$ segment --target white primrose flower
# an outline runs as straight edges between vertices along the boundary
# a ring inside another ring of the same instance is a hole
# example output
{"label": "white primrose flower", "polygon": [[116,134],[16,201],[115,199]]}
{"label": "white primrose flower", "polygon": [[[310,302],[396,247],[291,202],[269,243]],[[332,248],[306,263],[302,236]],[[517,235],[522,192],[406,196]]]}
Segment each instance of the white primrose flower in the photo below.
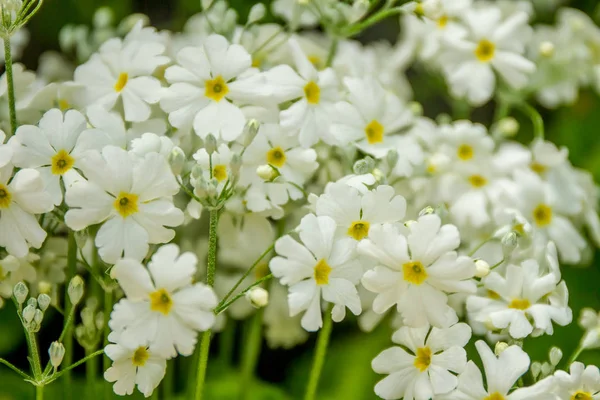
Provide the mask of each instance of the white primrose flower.
{"label": "white primrose flower", "polygon": [[463,347],[467,344],[471,336],[471,329],[466,323],[458,323],[447,328],[442,329],[426,326],[419,328],[402,327],[392,335],[392,341],[402,346],[389,348],[380,353],[372,362],[372,367],[376,373],[389,375],[375,385],[375,393],[383,399],[426,400],[451,391],[457,387],[458,380],[455,374],[463,371],[467,363],[467,354]]}
{"label": "white primrose flower", "polygon": [[81,65],[75,70],[74,81],[86,88],[85,92],[88,106],[100,106],[108,110],[115,108],[122,111],[126,121],[137,122],[147,120],[151,114],[151,105],[159,102],[162,88],[159,80],[152,75],[157,68],[168,63],[170,58],[162,55],[166,49],[163,44],[152,41],[143,41],[127,37],[123,40],[116,38],[109,39],[101,46],[99,52],[94,54],[86,63]]}
{"label": "white primrose flower", "polygon": [[251,68],[252,62],[250,54],[240,45],[229,43],[225,37],[218,35],[211,35],[204,42],[203,47],[186,47],[177,54],[178,65],[171,66],[165,72],[165,78],[171,84],[165,91],[160,102],[161,106],[169,115],[169,121],[175,128],[186,129],[193,127],[196,134],[202,138],[210,134],[225,141],[233,141],[241,135],[247,119],[242,109],[243,106],[256,104],[261,101],[268,104],[271,91],[261,74]]}
{"label": "white primrose flower", "polygon": [[406,325],[417,327],[429,324],[441,328],[450,326],[458,321],[457,313],[448,304],[448,293],[475,293],[476,286],[473,280],[475,273],[475,263],[470,257],[457,255],[456,250],[461,242],[458,231],[454,225],[442,225],[440,217],[434,214],[421,216],[416,222],[411,222],[405,230],[388,224],[375,227],[369,231],[369,238],[360,242],[357,247],[360,254],[374,258],[377,262],[377,267],[366,272],[362,279],[362,283],[365,288],[378,294],[373,303],[374,312],[382,313],[394,305],[401,314]]}
{"label": "white primrose flower", "polygon": [[216,320],[212,310],[217,304],[217,298],[212,289],[202,283],[193,283],[196,270],[197,258],[192,252],[180,253],[177,245],[171,244],[160,247],[152,257],[147,269],[135,259],[119,259],[110,273],[116,279],[127,297],[115,305],[109,324],[112,330],[119,334],[118,344],[136,349],[140,346],[149,345],[149,351],[165,358],[175,357],[177,353],[187,356],[193,353],[198,331],[204,331],[211,328]]}
{"label": "white primrose flower", "polygon": [[545,379],[530,387],[511,390],[519,378],[529,369],[530,361],[529,356],[520,347],[513,345],[507,348],[497,357],[485,342],[480,340],[474,343],[483,363],[486,379],[485,384],[480,370],[472,360],[468,362],[464,371],[458,376],[458,388],[448,395],[440,396],[440,400],[549,400],[553,398],[549,393],[553,383],[553,379]]}
{"label": "white primrose flower", "polygon": [[447,156],[451,161],[448,167],[452,170],[460,171],[466,168],[476,168],[482,161],[486,160],[491,156],[494,149],[494,142],[484,125],[465,120],[460,120],[447,125],[440,126],[439,131],[436,136],[439,144],[439,151]]}
{"label": "white primrose flower", "polygon": [[66,189],[65,200],[69,208],[65,216],[65,223],[72,229],[78,231],[94,224],[102,224],[96,236],[95,242],[101,258],[108,263],[113,263],[123,256],[139,260],[146,256],[150,243],[166,243],[172,240],[175,234],[173,230],[165,228],[179,226],[183,221],[183,212],[173,205],[173,197],[180,189],[165,158],[158,153],[148,153],[142,159],[118,147],[105,146],[100,154],[96,151],[88,153],[81,163],[81,169],[88,180],[78,180]]}
{"label": "white primrose flower", "polygon": [[524,12],[516,12],[504,20],[501,10],[493,6],[476,9],[472,8],[465,11],[463,18],[467,30],[458,34],[445,37],[446,43],[442,60],[443,68],[448,80],[452,94],[459,98],[465,98],[474,105],[481,105],[485,103],[493,96],[496,86],[496,77],[494,72],[498,73],[508,85],[515,89],[523,88],[528,82],[528,75],[535,71],[535,65],[521,55],[525,52],[525,45],[527,38],[530,34],[530,29],[527,23],[529,16]]}
{"label": "white primrose flower", "polygon": [[146,397],[150,397],[162,380],[166,372],[166,358],[157,355],[150,350],[147,345],[142,345],[135,347],[128,347],[120,344],[118,332],[111,332],[108,337],[110,343],[104,349],[106,356],[112,360],[113,364],[104,373],[104,378],[109,382],[115,382],[113,389],[117,395],[123,396],[132,394],[135,386],[137,385],[139,391]]}
{"label": "white primrose flower", "polygon": [[34,215],[46,213],[52,211],[54,207],[51,196],[44,188],[44,182],[39,172],[32,169],[22,169],[13,175],[13,166],[10,164],[0,169],[0,246],[4,247],[9,254],[20,259],[26,256],[30,247],[37,248],[41,247],[47,235]]}
{"label": "white primrose flower", "polygon": [[[217,181],[218,183],[217,191],[220,191],[225,185],[228,180],[232,179],[231,165],[231,161],[234,154],[228,145],[223,142],[217,149],[217,150],[210,155],[208,153],[204,148],[199,149],[193,156],[194,159],[201,168],[202,166],[202,178],[206,181],[213,179]],[[193,174],[191,178],[196,178]]]}
{"label": "white primrose flower", "polygon": [[594,400],[600,397],[600,372],[597,366],[593,365],[586,366],[580,362],[575,362],[570,365],[570,373],[563,371],[557,371],[554,373],[555,383],[555,387],[553,391],[558,397],[558,399],[590,400]]}
{"label": "white primrose flower", "polygon": [[318,198],[316,205],[316,215],[321,216],[328,216],[335,220],[338,227],[337,232],[338,237],[348,236],[358,241],[368,237],[371,228],[386,223],[398,223],[404,218],[406,210],[406,201],[401,195],[395,195],[395,191],[391,186],[381,185],[372,190],[362,194],[356,189],[344,183],[330,183],[326,188],[325,193]]}
{"label": "white primrose flower", "polygon": [[333,304],[331,317],[338,323],[345,317],[346,306],[356,315],[361,314],[361,303],[355,286],[360,279],[362,268],[357,259],[355,251],[356,242],[352,238],[335,239],[336,225],[334,220],[326,216],[318,217],[310,213],[302,219],[298,231],[302,245],[288,235],[277,240],[275,250],[278,255],[271,260],[270,268],[274,276],[280,279],[281,284],[289,286],[288,300],[291,317],[305,311],[301,321],[302,327],[308,331],[315,331],[322,327],[321,299]]}
{"label": "white primrose flower", "polygon": [[600,313],[598,313],[594,310],[590,308],[584,308],[581,312],[578,322],[581,328],[585,330],[585,333],[582,340],[582,347],[586,349],[591,349],[600,348]]}
{"label": "white primrose flower", "polygon": [[277,282],[272,282],[269,289],[269,302],[264,311],[263,322],[265,326],[264,336],[270,348],[280,348],[289,349],[306,341],[309,336],[308,332],[301,327],[301,315],[290,317],[290,312],[287,300],[288,292],[287,288]]}

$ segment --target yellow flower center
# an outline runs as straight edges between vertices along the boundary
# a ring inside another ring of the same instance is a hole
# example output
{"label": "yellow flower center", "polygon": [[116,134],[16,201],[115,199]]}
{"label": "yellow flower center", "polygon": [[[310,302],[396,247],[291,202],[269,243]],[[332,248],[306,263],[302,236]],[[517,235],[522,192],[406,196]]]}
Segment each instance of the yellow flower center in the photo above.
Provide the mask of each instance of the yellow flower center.
{"label": "yellow flower center", "polygon": [[328,264],[325,259],[321,259],[314,267],[314,277],[317,285],[323,285],[328,284],[329,280],[329,276],[332,270],[332,269]]}
{"label": "yellow flower center", "polygon": [[552,218],[553,214],[551,207],[545,204],[539,204],[533,211],[533,218],[538,227],[544,227],[548,225],[552,222]]}
{"label": "yellow flower center", "polygon": [[416,349],[416,356],[414,361],[414,365],[419,371],[423,372],[428,369],[428,368],[431,363],[431,358],[432,352],[428,347],[425,347]]}
{"label": "yellow flower center", "polygon": [[492,299],[494,300],[498,300],[502,297],[496,292],[491,290],[487,290],[487,297]]}
{"label": "yellow flower center", "polygon": [[547,167],[544,165],[537,162],[534,162],[530,164],[530,169],[539,174],[544,174],[542,173],[546,172]]}
{"label": "yellow flower center", "polygon": [[484,39],[479,42],[479,44],[475,50],[475,54],[478,60],[485,63],[490,62],[494,58],[496,45],[488,40]]}
{"label": "yellow flower center", "polygon": [[215,78],[211,80],[207,80],[205,83],[205,96],[217,102],[221,101],[224,97],[228,94],[229,90],[227,85],[223,78],[220,75]]}
{"label": "yellow flower center", "polygon": [[213,167],[213,177],[219,182],[226,180],[228,176],[227,171],[227,166],[223,164],[220,164]]}
{"label": "yellow flower center", "polygon": [[457,151],[457,155],[459,159],[463,161],[467,161],[473,158],[474,154],[474,150],[473,150],[472,146],[471,146],[467,144],[463,144],[458,147]]}
{"label": "yellow flower center", "polygon": [[437,20],[437,24],[438,28],[443,29],[446,27],[449,21],[449,20],[448,16],[444,15]]}
{"label": "yellow flower center", "polygon": [[524,225],[523,223],[520,223],[513,225],[512,230],[523,236],[525,235],[525,230]]}
{"label": "yellow flower center", "polygon": [[279,168],[283,166],[285,164],[286,160],[286,156],[284,150],[280,147],[277,147],[273,148],[267,152],[267,163],[271,165]]}
{"label": "yellow flower center", "polygon": [[57,104],[59,108],[61,111],[65,111],[71,108],[69,103],[67,100],[63,99],[59,99],[57,102]]}
{"label": "yellow flower center", "polygon": [[406,263],[402,265],[403,270],[403,274],[404,280],[408,282],[416,285],[420,285],[427,279],[428,275],[424,267],[420,261],[411,261]]}
{"label": "yellow flower center", "polygon": [[351,225],[347,232],[347,234],[353,238],[358,241],[368,236],[370,225],[368,221],[358,220],[360,221],[354,221]]}
{"label": "yellow flower center", "polygon": [[135,350],[135,351],[132,358],[132,364],[137,367],[141,367],[145,365],[150,356],[149,352],[148,351],[145,347],[140,347]]}
{"label": "yellow flower center", "polygon": [[484,400],[505,400],[505,397],[498,392],[495,392],[491,394],[483,399]]}
{"label": "yellow flower center", "polygon": [[127,84],[128,83],[129,75],[126,73],[120,73],[116,83],[115,84],[114,88],[116,92],[121,92]]}
{"label": "yellow flower center", "polygon": [[52,157],[51,162],[51,170],[52,174],[57,175],[62,175],[68,171],[74,166],[75,160],[68,152],[64,150],[60,150]]}
{"label": "yellow flower center", "polygon": [[376,120],[372,120],[365,128],[365,133],[367,140],[370,144],[374,144],[383,142],[384,129],[383,125]]}
{"label": "yellow flower center", "polygon": [[570,399],[571,400],[593,400],[593,399],[592,395],[588,392],[580,391],[578,391],[572,395]]}
{"label": "yellow flower center", "polygon": [[150,296],[150,310],[160,312],[165,315],[168,315],[173,305],[173,302],[168,292],[164,289],[159,289],[154,292],[150,293],[149,298]]}
{"label": "yellow flower center", "polygon": [[475,174],[476,175],[471,175],[468,180],[471,185],[476,188],[480,188],[486,185],[487,183],[487,179],[481,175]]}
{"label": "yellow flower center", "polygon": [[11,204],[12,196],[10,192],[6,186],[0,183],[0,209],[8,208]]}
{"label": "yellow flower center", "polygon": [[255,68],[259,68],[262,64],[263,63],[263,59],[259,57],[253,57],[251,66]]}
{"label": "yellow flower center", "polygon": [[321,69],[323,64],[322,61],[321,57],[320,57],[316,55],[310,55],[306,58],[312,63],[315,68],[320,69]]}
{"label": "yellow flower center", "polygon": [[121,192],[114,202],[113,205],[119,214],[124,218],[129,216],[138,212],[138,195],[130,193]]}
{"label": "yellow flower center", "polygon": [[509,305],[509,308],[521,310],[525,310],[529,308],[531,305],[530,301],[528,299],[518,298],[514,298]]}
{"label": "yellow flower center", "polygon": [[310,81],[305,85],[304,90],[305,96],[309,104],[318,104],[320,100],[320,88],[314,81]]}

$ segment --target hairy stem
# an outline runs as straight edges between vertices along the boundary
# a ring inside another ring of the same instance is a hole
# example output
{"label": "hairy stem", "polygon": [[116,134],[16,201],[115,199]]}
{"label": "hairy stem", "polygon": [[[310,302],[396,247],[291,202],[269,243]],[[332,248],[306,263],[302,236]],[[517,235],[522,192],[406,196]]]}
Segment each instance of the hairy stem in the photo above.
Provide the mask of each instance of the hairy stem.
{"label": "hairy stem", "polygon": [[319,333],[316,345],[315,353],[308,383],[305,395],[304,400],[313,400],[315,399],[320,376],[324,362],[331,333],[333,324],[333,322],[330,314],[331,312],[332,304],[326,313],[325,312],[324,324]]}
{"label": "hairy stem", "polygon": [[6,73],[8,92],[8,102],[10,118],[11,130],[11,135],[15,134],[17,128],[16,107],[13,72],[13,65],[11,47],[10,41],[10,37],[4,38],[5,62]]}
{"label": "hairy stem", "polygon": [[262,342],[262,322],[264,309],[261,309],[256,312],[249,322],[249,327],[247,335],[244,342],[245,346],[244,353],[242,357],[242,376],[241,378],[239,396],[240,400],[248,399],[251,392],[249,389],[250,385],[258,359],[260,353]]}

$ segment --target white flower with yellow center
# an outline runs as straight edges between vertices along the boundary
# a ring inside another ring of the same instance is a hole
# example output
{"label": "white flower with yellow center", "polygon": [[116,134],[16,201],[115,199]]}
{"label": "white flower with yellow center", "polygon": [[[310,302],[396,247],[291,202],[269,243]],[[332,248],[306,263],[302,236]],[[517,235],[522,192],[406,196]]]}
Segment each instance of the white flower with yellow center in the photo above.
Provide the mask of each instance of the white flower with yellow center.
{"label": "white flower with yellow center", "polygon": [[[299,188],[304,187],[306,181],[311,177],[318,167],[317,155],[314,149],[306,149],[299,146],[297,137],[286,135],[277,124],[265,124],[260,127],[257,135],[244,152],[242,160],[243,164],[240,177],[240,186],[249,187],[248,194],[245,198],[248,209],[254,212],[264,212],[271,208],[283,206],[290,200],[297,200],[305,196]],[[257,173],[257,169],[263,165],[269,165],[277,177],[267,183]]]}
{"label": "white flower with yellow center", "polygon": [[[13,296],[13,286],[22,281],[33,283],[38,279],[38,274],[34,265],[40,258],[36,253],[28,253],[25,257],[19,258],[12,255],[8,255],[2,259],[0,259],[0,296],[9,299]],[[0,304],[2,301],[0,298]]]}
{"label": "white flower with yellow center", "polygon": [[582,347],[585,349],[591,349],[600,348],[600,313],[598,313],[594,310],[590,308],[583,308],[581,312],[578,322],[579,325],[585,332],[584,336],[582,340]]}
{"label": "white flower with yellow center", "polygon": [[530,259],[523,262],[520,266],[508,265],[504,276],[494,270],[482,280],[487,296],[470,296],[467,300],[467,310],[471,319],[480,323],[486,324],[490,329],[500,330],[505,329],[514,338],[521,339],[530,335],[538,336],[544,333],[553,334],[553,322],[563,326],[572,321],[572,310],[562,301],[557,299],[567,292],[566,285],[554,269],[549,272],[540,271],[540,264],[535,260]]}
{"label": "white flower with yellow center", "polygon": [[54,207],[51,197],[44,189],[44,183],[39,172],[32,169],[20,169],[13,177],[13,166],[10,164],[0,169],[0,246],[5,248],[8,253],[14,257],[21,258],[26,256],[30,247],[40,248],[47,235],[34,215],[50,212]]}
{"label": "white flower with yellow center", "polygon": [[234,153],[231,150],[227,144],[222,143],[215,152],[210,155],[207,152],[204,148],[199,149],[193,156],[194,159],[202,169],[203,179],[207,181],[214,179],[218,182],[217,191],[220,191],[230,179],[232,179],[230,164]]}
{"label": "white flower with yellow center", "polygon": [[173,197],[180,189],[165,158],[158,153],[148,153],[143,158],[133,155],[118,147],[106,146],[101,153],[96,151],[90,152],[81,162],[81,169],[88,180],[77,181],[66,189],[65,200],[69,208],[65,216],[65,222],[72,229],[78,231],[95,224],[102,224],[96,236],[95,243],[99,250],[100,257],[107,263],[113,263],[123,256],[129,258],[140,260],[146,256],[150,243],[167,243],[173,239],[175,232],[165,227],[174,227],[183,223],[183,212],[173,205]]}
{"label": "white flower with yellow center", "polygon": [[165,374],[167,365],[165,357],[158,356],[145,345],[130,347],[123,346],[120,342],[118,333],[112,331],[109,335],[110,344],[104,348],[106,356],[112,360],[113,364],[104,373],[105,380],[109,382],[115,382],[113,389],[117,395],[123,396],[132,394],[135,386],[137,385],[139,391],[146,397],[150,397],[162,380]]}
{"label": "white flower with yellow center", "polygon": [[402,135],[393,135],[407,128],[412,123],[412,116],[410,112],[396,95],[387,91],[374,78],[345,78],[344,83],[348,91],[348,101],[343,101],[336,104],[338,116],[331,127],[332,133],[340,144],[345,145],[352,143],[364,152],[378,158],[385,157],[390,149],[402,147],[406,136]]}
{"label": "white flower with yellow center", "polygon": [[159,80],[152,75],[158,67],[169,63],[169,58],[163,55],[166,46],[157,42],[136,40],[127,38],[123,40],[114,38],[105,42],[101,47],[86,63],[81,65],[75,70],[74,79],[75,83],[85,87],[85,94],[88,106],[100,106],[108,110],[115,109],[122,113],[126,121],[137,122],[147,120],[151,114],[151,105],[159,101],[162,88]]}
{"label": "white flower with yellow center", "polygon": [[289,43],[297,73],[290,67],[286,65],[278,65],[265,73],[267,80],[277,93],[277,97],[279,101],[298,100],[280,113],[281,126],[284,131],[297,136],[300,144],[304,147],[310,147],[321,140],[331,144],[334,140],[330,133],[330,125],[335,112],[335,104],[339,96],[339,85],[337,77],[333,69],[327,68],[319,72],[302,50],[297,40],[292,38]]}
{"label": "white flower with yellow center", "polygon": [[50,194],[55,205],[61,205],[63,198],[63,190],[61,186],[66,187],[81,177],[78,171],[81,161],[87,152],[94,149],[99,150],[106,144],[110,144],[109,140],[105,137],[92,130],[87,130],[87,120],[80,112],[71,109],[65,113],[58,109],[51,109],[44,115],[37,126],[27,125],[20,126],[11,142],[14,151],[13,162],[15,166],[22,168],[32,168],[38,170],[45,184],[45,188]]}
{"label": "white flower with yellow center", "polygon": [[472,168],[483,160],[487,160],[491,156],[494,149],[494,141],[483,125],[466,120],[460,120],[447,125],[440,126],[436,139],[438,139],[439,151],[447,156],[452,161],[448,167],[453,170],[462,170],[466,168]]}
{"label": "white flower with yellow center", "polygon": [[321,216],[329,216],[335,221],[338,227],[337,233],[339,237],[350,237],[358,241],[367,238],[371,229],[385,223],[398,223],[404,218],[406,210],[406,201],[401,195],[395,195],[395,191],[391,186],[381,185],[374,189],[363,194],[356,189],[344,183],[337,182],[328,185],[324,194],[319,197],[316,204],[316,215]]}
{"label": "white flower with yellow center", "polygon": [[204,331],[211,328],[216,320],[212,309],[217,306],[217,298],[212,289],[203,283],[193,283],[196,272],[197,257],[191,252],[181,253],[177,245],[170,244],[160,247],[152,257],[146,269],[140,262],[130,259],[119,260],[111,271],[111,275],[116,279],[127,297],[115,305],[109,324],[110,328],[119,334],[119,343],[130,348],[148,345],[150,351],[162,357],[168,358],[175,357],[178,353],[187,357],[193,353],[198,331]]}
{"label": "white flower with yellow center", "polygon": [[355,241],[350,238],[335,239],[336,225],[334,220],[327,216],[318,217],[311,213],[303,218],[298,229],[301,244],[288,235],[277,240],[275,250],[278,255],[272,259],[269,266],[274,276],[278,278],[283,285],[289,286],[288,302],[291,317],[305,311],[301,321],[302,327],[308,331],[316,331],[322,327],[321,299],[333,304],[331,318],[338,323],[345,317],[346,306],[356,315],[361,314],[361,303],[355,286],[360,280],[362,269],[355,252]]}
{"label": "white flower with yellow center", "polygon": [[545,379],[529,387],[512,390],[519,378],[529,370],[530,361],[529,357],[519,346],[513,345],[507,348],[497,357],[485,342],[480,340],[475,345],[482,361],[485,373],[485,384],[480,370],[472,360],[468,362],[464,371],[459,375],[457,389],[446,395],[440,396],[439,400],[549,400],[555,398],[549,394],[553,384],[553,379]]}
{"label": "white flower with yellow center", "polygon": [[196,134],[204,139],[209,133],[228,142],[234,140],[242,134],[246,119],[241,107],[249,104],[254,106],[258,102],[268,102],[269,89],[260,74],[251,69],[252,60],[250,55],[242,46],[229,43],[225,37],[218,35],[211,35],[205,41],[202,47],[186,47],[177,54],[177,64],[166,69],[165,78],[171,85],[164,93],[160,102],[161,106],[169,115],[169,122],[175,127],[182,129],[193,127]]}
{"label": "white flower with yellow center", "polygon": [[454,225],[442,225],[439,215],[431,214],[422,216],[415,222],[409,223],[407,229],[400,229],[392,225],[387,224],[375,227],[370,230],[368,239],[361,241],[358,245],[358,253],[371,257],[377,261],[376,267],[366,272],[362,280],[363,286],[368,290],[378,294],[373,303],[373,310],[378,313],[383,313],[395,304],[406,325],[417,327],[428,325],[439,327],[447,327],[459,321],[456,312],[448,304],[448,293],[475,293],[476,286],[473,280],[475,273],[475,262],[469,257],[457,255],[456,250],[461,242],[458,231]]}
{"label": "white flower with yellow center", "polygon": [[515,89],[523,88],[528,82],[529,75],[535,71],[535,64],[522,56],[525,50],[525,44],[531,28],[527,25],[529,16],[524,12],[516,12],[507,18],[503,19],[501,10],[493,5],[479,9],[471,8],[464,12],[463,19],[467,30],[456,35],[444,37],[446,43],[440,60],[449,83],[452,94],[459,98],[466,98],[472,105],[481,105],[487,102],[494,93],[496,85],[496,78],[494,71],[498,73],[508,85]]}
{"label": "white flower with yellow center", "polygon": [[310,6],[309,1],[301,0],[275,0],[272,4],[271,8],[273,13],[274,14],[290,22],[291,25],[297,27],[313,27],[318,24],[319,18]]}
{"label": "white flower with yellow center", "polygon": [[467,364],[467,355],[464,347],[468,342],[471,336],[471,329],[466,323],[458,323],[450,327],[442,329],[426,326],[419,328],[402,327],[392,335],[392,341],[402,346],[397,346],[389,348],[380,353],[372,362],[372,367],[376,373],[389,375],[375,385],[375,393],[380,397],[387,400],[400,399],[428,400],[442,394],[447,393],[456,388],[458,380],[455,374],[462,372]]}
{"label": "white flower with yellow center", "polygon": [[575,362],[570,365],[570,373],[563,371],[557,371],[554,373],[555,385],[553,392],[557,395],[559,399],[588,400],[594,400],[600,397],[600,372],[597,366],[593,365],[586,366],[580,362]]}

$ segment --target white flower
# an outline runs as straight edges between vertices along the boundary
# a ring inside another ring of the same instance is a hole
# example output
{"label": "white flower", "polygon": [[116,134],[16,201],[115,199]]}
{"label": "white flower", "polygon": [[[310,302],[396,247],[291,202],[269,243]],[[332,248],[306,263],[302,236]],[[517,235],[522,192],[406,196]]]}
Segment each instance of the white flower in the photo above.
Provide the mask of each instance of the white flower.
{"label": "white flower", "polygon": [[[227,144],[222,143],[215,152],[213,152],[210,156],[204,147],[200,149],[192,156],[199,166],[202,167],[202,179],[207,182],[214,179],[218,183],[217,187],[217,191],[220,192],[228,181],[233,179],[231,172],[231,161],[234,153],[231,150]],[[192,185],[197,186],[196,180],[200,179],[192,173]],[[201,198],[200,193],[197,193]]]}
{"label": "white flower", "polygon": [[269,289],[269,293],[270,301],[264,311],[263,322],[265,326],[265,330],[264,334],[269,347],[274,348],[283,347],[281,348],[288,349],[306,341],[309,335],[301,326],[301,317],[298,315],[291,317],[287,301],[287,288],[281,285],[277,282],[272,282]]}
{"label": "white flower", "polygon": [[101,106],[108,110],[122,107],[124,117],[126,121],[138,122],[147,120],[151,113],[151,105],[159,102],[161,91],[161,85],[159,80],[151,75],[160,66],[169,62],[169,58],[162,55],[165,49],[164,45],[154,42],[113,38],[105,42],[97,53],[92,56],[90,60],[75,70],[74,79],[76,83],[85,86],[88,106]]}
{"label": "white flower", "polygon": [[173,239],[175,234],[173,230],[164,228],[178,226],[183,222],[183,213],[173,205],[172,198],[180,189],[164,157],[156,153],[146,154],[144,158],[137,157],[118,147],[106,146],[101,152],[91,152],[81,161],[81,169],[88,179],[77,181],[66,190],[65,201],[70,208],[65,215],[65,222],[72,229],[79,231],[91,225],[102,223],[95,240],[100,256],[105,262],[113,263],[123,256],[139,260],[146,256],[150,243],[166,243]]}
{"label": "white flower", "polygon": [[197,331],[204,331],[211,328],[216,320],[212,310],[217,304],[217,298],[212,289],[201,283],[193,283],[193,278],[196,272],[197,257],[193,254],[188,252],[180,254],[177,245],[169,244],[159,248],[149,261],[147,269],[136,260],[128,259],[119,260],[111,271],[111,275],[116,279],[125,292],[126,298],[122,300],[114,307],[109,324],[112,330],[119,333],[119,343],[130,348],[134,348],[148,344],[150,351],[162,357],[169,358],[180,354],[188,356],[192,354],[196,343]]}
{"label": "white flower", "polygon": [[282,284],[290,286],[288,298],[291,317],[305,310],[301,325],[308,331],[317,331],[322,325],[321,298],[333,304],[332,317],[337,323],[345,317],[345,307],[347,307],[356,315],[361,313],[361,305],[355,285],[359,281],[362,269],[356,258],[355,241],[349,238],[335,240],[336,222],[327,216],[320,217],[310,214],[303,218],[298,229],[302,245],[288,235],[277,240],[275,249],[278,256],[271,260],[270,267],[273,274]]}
{"label": "white flower", "polygon": [[395,347],[389,348],[380,353],[372,362],[372,368],[378,373],[390,375],[376,384],[375,393],[382,399],[427,400],[441,394],[447,393],[456,388],[458,381],[456,376],[451,372],[458,373],[462,372],[467,363],[466,352],[463,347],[467,344],[471,336],[471,329],[467,324],[459,323],[448,328],[442,329],[426,326],[419,328],[402,327],[392,335],[392,340],[403,347]]}
{"label": "white flower", "polygon": [[453,95],[460,98],[466,97],[469,102],[475,105],[481,105],[489,100],[494,93],[496,85],[495,71],[512,87],[516,89],[523,88],[528,82],[528,75],[535,70],[535,65],[521,55],[525,52],[525,41],[530,32],[527,24],[528,16],[525,12],[516,12],[504,20],[501,11],[494,6],[466,10],[463,19],[469,31],[445,38],[447,42],[445,53],[442,57],[444,68]]}
{"label": "white flower", "polygon": [[5,132],[0,129],[0,168],[2,168],[6,166],[11,160],[13,155],[13,151],[12,146],[3,143],[6,137],[6,136]]}
{"label": "white flower", "polygon": [[8,255],[2,259],[0,259],[0,297],[9,298],[13,295],[13,288],[15,284],[22,281],[35,282],[37,278],[37,273],[36,269],[32,263],[39,260],[40,257],[36,254],[32,253],[28,253],[25,257],[17,258],[12,255]]}
{"label": "white flower", "polygon": [[261,75],[251,70],[251,56],[242,46],[230,43],[222,35],[211,35],[205,41],[202,47],[188,47],[181,50],[177,57],[178,64],[168,68],[164,76],[171,85],[165,92],[161,99],[161,106],[169,115],[170,124],[178,128],[183,129],[193,126],[195,133],[204,139],[209,133],[228,142],[234,140],[242,134],[246,119],[241,107],[248,104],[254,104],[260,100],[265,101],[270,92]]}
{"label": "white flower", "polygon": [[401,195],[395,195],[395,191],[391,186],[381,185],[374,189],[363,194],[356,189],[344,183],[332,183],[327,186],[324,194],[319,197],[316,204],[316,215],[321,216],[328,216],[335,220],[338,227],[338,236],[348,236],[359,241],[369,236],[370,229],[385,223],[398,223],[404,218],[406,210],[406,201]]}
{"label": "white flower", "polygon": [[486,343],[480,340],[475,345],[483,363],[486,379],[485,386],[483,381],[481,372],[473,361],[468,362],[464,371],[459,376],[457,389],[449,394],[439,398],[443,400],[549,400],[549,390],[552,384],[552,379],[545,379],[530,387],[517,389],[511,392],[512,388],[516,382],[529,368],[530,360],[527,354],[519,347],[515,345],[507,347],[497,358]]}
{"label": "white flower", "polygon": [[274,14],[290,22],[291,26],[298,27],[312,27],[318,24],[319,19],[311,9],[308,1],[298,0],[275,0],[271,6],[273,14]]}
{"label": "white flower", "polygon": [[452,170],[459,171],[469,168],[477,167],[483,161],[491,157],[494,146],[494,142],[484,125],[465,120],[460,120],[448,125],[440,126],[436,139],[440,142],[439,151],[448,156],[451,161],[449,166]]}
{"label": "white flower", "polygon": [[563,371],[556,371],[554,375],[555,379],[555,388],[553,391],[561,399],[590,400],[600,397],[600,372],[597,366],[593,365],[584,366],[581,362],[575,362],[570,365],[570,373]]}
{"label": "white flower", "polygon": [[116,332],[112,332],[109,336],[109,341],[114,343],[109,344],[104,348],[106,356],[113,361],[112,366],[107,369],[104,374],[104,378],[109,382],[115,382],[113,389],[117,395],[123,396],[132,394],[135,386],[137,385],[139,391],[146,397],[150,397],[162,380],[166,372],[166,358],[157,355],[144,345],[133,347],[123,346],[119,340],[119,336]]}
{"label": "white flower", "polygon": [[40,248],[47,235],[40,225],[34,214],[40,214],[52,211],[54,207],[51,197],[44,189],[44,183],[39,172],[32,169],[20,169],[13,177],[13,168],[10,164],[0,169],[0,246],[5,247],[8,253],[18,258],[26,257],[29,247]]}
{"label": "white flower", "polygon": [[[218,235],[221,245],[218,250],[218,261],[246,271],[257,258],[266,250],[270,247],[275,238],[275,233],[271,224],[268,219],[254,214],[249,214],[235,218],[231,213],[225,213],[219,217]],[[266,262],[269,258],[262,258],[266,268]]]}
{"label": "white flower", "polygon": [[582,329],[586,331],[582,340],[582,347],[586,349],[600,348],[600,314],[594,310],[590,308],[584,308],[581,312],[578,322]]}
{"label": "white flower", "polygon": [[442,225],[439,216],[432,214],[421,217],[401,233],[398,228],[387,224],[371,229],[368,239],[361,241],[358,245],[358,252],[377,260],[377,267],[366,272],[361,282],[366,289],[379,294],[373,303],[374,312],[383,313],[395,304],[403,317],[404,323],[410,326],[419,327],[429,324],[438,327],[447,327],[457,322],[457,314],[448,304],[447,293],[474,293],[476,289],[475,283],[472,279],[476,271],[474,262],[470,257],[458,256],[455,250],[460,244],[459,232],[454,225]]}

